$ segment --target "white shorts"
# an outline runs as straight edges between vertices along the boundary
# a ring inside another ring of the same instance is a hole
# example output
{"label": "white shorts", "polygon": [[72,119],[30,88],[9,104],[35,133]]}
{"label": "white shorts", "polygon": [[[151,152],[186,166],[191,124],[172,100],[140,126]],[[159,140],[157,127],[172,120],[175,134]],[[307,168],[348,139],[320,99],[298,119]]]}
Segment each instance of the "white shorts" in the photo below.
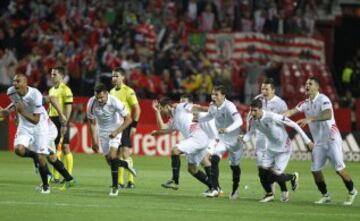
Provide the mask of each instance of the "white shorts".
{"label": "white shorts", "polygon": [[204,149],[206,150],[209,144],[209,139],[205,133],[201,130],[199,130],[186,139],[180,141],[176,146],[180,151],[186,154],[192,154]]}
{"label": "white shorts", "polygon": [[56,147],[55,140],[58,135],[58,131],[55,125],[52,121],[50,121],[49,126],[49,133],[48,144],[49,152],[55,154],[56,152]]}
{"label": "white shorts", "polygon": [[21,145],[25,147],[30,149],[30,148],[35,152],[39,154],[43,154],[47,155],[49,154],[48,145],[48,134],[49,132],[48,123],[45,119],[44,121],[40,121],[35,127],[31,128],[24,127],[20,125],[17,129],[16,135],[15,136],[14,145],[15,149],[17,145]]}
{"label": "white shorts", "polygon": [[225,153],[227,151],[229,155],[229,161],[230,165],[234,166],[239,165],[242,154],[243,146],[244,145],[236,140],[231,140],[231,142],[228,141],[230,140],[226,140],[220,139],[218,143],[216,145],[213,151],[212,150],[213,154],[217,155],[220,157],[222,157]]}
{"label": "white shorts", "polygon": [[199,166],[202,161],[207,154],[208,154],[208,150],[205,148],[200,150],[199,150],[191,154],[186,154],[186,159],[188,163],[188,164],[192,164],[198,166]]}
{"label": "white shorts", "polygon": [[105,156],[109,153],[110,149],[111,148],[118,149],[119,145],[120,147],[121,141],[122,133],[118,134],[115,138],[112,139],[109,137],[110,133],[101,133],[101,134],[99,137],[100,146],[102,150],[103,155]]}
{"label": "white shorts", "polygon": [[346,167],[343,159],[342,144],[341,139],[337,139],[333,141],[329,141],[328,143],[321,145],[316,145],[315,143],[315,146],[312,152],[312,160],[311,171],[320,171],[323,167],[325,164],[328,158],[330,162],[335,170],[338,171],[342,170]]}
{"label": "white shorts", "polygon": [[291,157],[291,151],[285,152],[275,152],[268,150],[269,151],[265,151],[265,153],[263,156],[262,163],[264,168],[268,168],[272,170],[273,172],[277,174],[281,174],[284,173],[285,170]]}
{"label": "white shorts", "polygon": [[263,163],[264,164],[263,160],[264,162],[264,155],[265,155],[267,150],[262,148],[258,148],[255,150],[256,164],[257,166],[264,167]]}

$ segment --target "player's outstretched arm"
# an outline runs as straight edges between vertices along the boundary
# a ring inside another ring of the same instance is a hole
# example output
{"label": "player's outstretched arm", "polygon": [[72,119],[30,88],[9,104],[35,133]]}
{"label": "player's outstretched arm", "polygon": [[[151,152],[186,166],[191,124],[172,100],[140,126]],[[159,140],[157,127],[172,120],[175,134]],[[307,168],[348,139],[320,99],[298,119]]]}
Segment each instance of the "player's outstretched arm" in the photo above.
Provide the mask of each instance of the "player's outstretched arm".
{"label": "player's outstretched arm", "polygon": [[286,117],[290,117],[300,112],[295,106],[294,108],[286,111],[282,113],[281,114]]}
{"label": "player's outstretched arm", "polygon": [[301,136],[305,144],[309,146],[309,145],[311,146],[312,141],[310,139],[297,123],[296,123],[290,119],[284,116],[276,114],[273,114],[274,119],[276,122],[281,123],[292,128],[298,132]]}
{"label": "player's outstretched arm", "polygon": [[297,121],[298,124],[302,127],[303,127],[312,122],[317,121],[322,121],[331,120],[332,116],[332,112],[331,109],[325,109],[317,116],[304,118]]}
{"label": "player's outstretched arm", "polygon": [[15,107],[14,103],[9,104],[6,108],[4,108],[0,107],[0,114],[5,115],[7,115],[14,111],[15,111]]}
{"label": "player's outstretched arm", "polygon": [[176,131],[177,130],[171,129],[159,129],[161,130],[153,131],[151,133],[152,136],[157,136],[162,135],[169,134]]}

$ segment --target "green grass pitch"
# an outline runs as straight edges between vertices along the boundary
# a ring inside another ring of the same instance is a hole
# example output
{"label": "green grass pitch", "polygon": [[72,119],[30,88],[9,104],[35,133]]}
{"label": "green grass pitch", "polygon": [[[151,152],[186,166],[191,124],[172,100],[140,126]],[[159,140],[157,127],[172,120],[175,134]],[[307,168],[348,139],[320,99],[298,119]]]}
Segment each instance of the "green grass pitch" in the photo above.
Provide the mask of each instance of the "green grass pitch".
{"label": "green grass pitch", "polygon": [[[61,185],[52,185],[51,195],[43,195],[35,191],[35,187],[41,182],[38,175],[34,173],[31,160],[19,158],[12,153],[0,152],[0,221],[14,220],[39,221],[98,220],[102,221],[111,220],[161,221],[165,220],[174,221],[178,220],[187,221],[193,220],[220,221],[255,220],[278,221],[293,220],[297,221],[324,220],[330,221],[339,220],[360,220],[360,196],[350,208],[342,205],[346,195],[346,191],[342,182],[329,167],[324,170],[329,191],[333,201],[330,205],[316,205],[312,203],[320,197],[309,172],[310,162],[290,161],[287,171],[298,171],[300,175],[300,189],[296,192],[290,192],[290,200],[287,204],[279,202],[279,189],[276,190],[276,198],[274,202],[262,204],[257,201],[263,196],[258,179],[254,160],[242,160],[242,172],[240,188],[240,198],[235,201],[230,201],[227,196],[231,187],[231,173],[226,160],[221,161],[221,184],[225,192],[225,197],[209,199],[200,195],[206,188],[186,172],[186,161],[182,157],[182,171],[180,177],[180,189],[176,191],[164,189],[159,185],[170,177],[170,157],[135,157],[134,159],[138,174],[136,181],[136,188],[132,190],[121,190],[118,197],[109,197],[110,173],[103,157],[99,155],[74,155],[74,161],[75,165],[74,172],[77,179],[77,185],[66,192],[62,192],[58,189]],[[347,163],[348,168],[353,177],[356,186],[360,189],[360,163]],[[244,185],[249,187],[246,191]]]}

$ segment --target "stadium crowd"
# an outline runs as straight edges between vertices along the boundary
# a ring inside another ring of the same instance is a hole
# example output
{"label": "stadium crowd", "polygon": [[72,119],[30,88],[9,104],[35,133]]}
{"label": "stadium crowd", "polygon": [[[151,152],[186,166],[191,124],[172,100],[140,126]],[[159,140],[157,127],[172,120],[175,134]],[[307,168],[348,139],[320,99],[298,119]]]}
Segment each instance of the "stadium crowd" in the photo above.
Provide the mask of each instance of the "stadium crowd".
{"label": "stadium crowd", "polygon": [[312,0],[189,0],[178,1],[162,0],[114,1],[79,0],[75,1],[47,0],[28,1],[20,0],[9,0],[0,2],[0,90],[5,91],[9,86],[15,73],[25,73],[29,83],[45,92],[50,86],[49,74],[51,67],[62,65],[67,68],[66,80],[76,95],[90,96],[95,83],[101,81],[110,86],[110,72],[114,67],[121,66],[128,71],[128,82],[141,98],[151,98],[158,95],[166,95],[177,99],[184,92],[194,94],[199,101],[204,100],[214,84],[222,83],[234,88],[232,96],[244,100],[244,85],[242,67],[234,63],[226,61],[212,64],[202,49],[189,43],[189,34],[195,32],[226,31],[255,32],[286,34],[311,34],[317,31],[314,27],[318,1]]}

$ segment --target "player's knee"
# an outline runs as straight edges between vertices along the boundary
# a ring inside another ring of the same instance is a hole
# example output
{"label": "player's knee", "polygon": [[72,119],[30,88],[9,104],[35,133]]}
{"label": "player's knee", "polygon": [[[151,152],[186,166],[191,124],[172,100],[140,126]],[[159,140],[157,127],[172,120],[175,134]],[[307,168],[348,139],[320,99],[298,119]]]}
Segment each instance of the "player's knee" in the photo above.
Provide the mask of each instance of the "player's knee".
{"label": "player's knee", "polygon": [[171,154],[174,155],[180,155],[181,151],[176,147],[173,147],[171,151]]}
{"label": "player's knee", "polygon": [[46,155],[42,154],[38,154],[38,157],[40,166],[45,166],[46,165],[47,157]]}
{"label": "player's knee", "polygon": [[197,172],[197,167],[195,166],[188,166],[188,172],[193,175],[195,175]]}
{"label": "player's knee", "polygon": [[47,160],[51,163],[52,163],[56,162],[57,158],[55,154],[51,154],[47,156]]}
{"label": "player's knee", "polygon": [[212,165],[218,165],[219,161],[220,161],[220,157],[217,155],[212,155],[210,159]]}
{"label": "player's knee", "polygon": [[18,145],[16,146],[14,151],[16,155],[23,157],[25,153],[25,147],[21,145]]}

